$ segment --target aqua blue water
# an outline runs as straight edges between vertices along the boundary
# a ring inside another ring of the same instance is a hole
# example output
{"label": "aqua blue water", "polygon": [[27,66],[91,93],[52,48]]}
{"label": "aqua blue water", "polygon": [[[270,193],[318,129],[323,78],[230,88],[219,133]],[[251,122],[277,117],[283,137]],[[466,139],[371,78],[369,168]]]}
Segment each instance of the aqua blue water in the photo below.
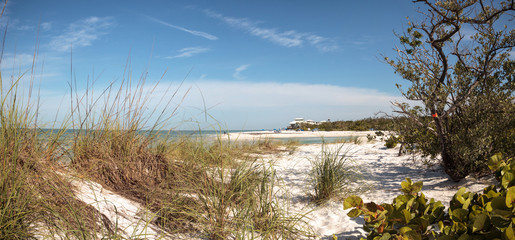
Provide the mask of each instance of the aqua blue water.
{"label": "aqua blue water", "polygon": [[323,137],[325,138],[317,137],[309,137],[289,138],[281,138],[273,139],[273,141],[280,141],[284,142],[293,141],[299,142],[301,144],[318,144],[323,142],[330,143],[339,142],[343,140],[350,140],[354,137],[350,136],[347,136],[343,137]]}
{"label": "aqua blue water", "polygon": [[[250,132],[255,131],[262,131],[260,130],[201,130],[179,130],[175,131],[154,131],[151,133],[157,134],[162,137],[172,140],[176,138],[182,137],[186,137],[211,139],[215,139],[216,136],[226,133]],[[294,141],[298,142],[301,144],[316,144],[324,142],[330,143],[345,140],[349,140],[353,137],[349,136],[343,137],[327,137],[323,138],[319,137],[303,137],[281,138],[275,138],[271,141],[279,141],[283,142]],[[71,136],[75,132],[80,130],[76,130],[69,129],[65,131],[65,136]],[[49,132],[58,132],[58,129],[42,129],[42,131]],[[143,134],[148,134],[150,131],[139,131]]]}

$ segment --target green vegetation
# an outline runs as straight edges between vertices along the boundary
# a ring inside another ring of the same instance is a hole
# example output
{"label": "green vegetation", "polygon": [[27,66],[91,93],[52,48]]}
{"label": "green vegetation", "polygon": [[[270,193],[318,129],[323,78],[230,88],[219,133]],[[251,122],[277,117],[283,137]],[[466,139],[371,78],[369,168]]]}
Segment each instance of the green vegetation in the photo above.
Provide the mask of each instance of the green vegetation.
{"label": "green vegetation", "polygon": [[503,25],[509,22],[515,8],[512,1],[494,1],[487,3],[480,1],[460,1],[452,0],[432,2],[423,0],[415,2],[422,4],[421,8],[426,19],[418,22],[408,22],[406,31],[399,35],[401,45],[397,50],[399,55],[393,60],[386,57],[385,61],[391,65],[397,73],[409,82],[409,87],[403,91],[401,84],[396,85],[407,100],[419,102],[420,106],[411,106],[406,103],[395,103],[398,113],[411,121],[401,126],[406,143],[416,144],[418,149],[428,155],[440,155],[444,169],[453,180],[457,181],[472,173],[481,173],[487,170],[486,158],[500,151],[508,156],[515,156],[515,123],[514,84],[515,62],[509,53],[515,45],[513,25]]}
{"label": "green vegetation", "polygon": [[327,145],[323,143],[321,153],[312,163],[311,185],[314,192],[312,196],[313,200],[317,203],[322,203],[334,198],[342,198],[344,194],[349,193],[349,184],[357,179],[356,170],[352,166],[351,161],[347,155],[348,155],[349,150],[343,150],[343,144],[338,146],[334,149],[328,149]]}
{"label": "green vegetation", "polygon": [[[82,96],[74,93],[70,114],[62,126],[51,126],[52,132],[39,129],[37,99],[26,98],[20,87],[23,75],[6,84],[0,77],[0,229],[0,239],[134,239],[147,238],[144,232],[126,232],[115,219],[110,219],[92,205],[81,201],[76,195],[79,191],[74,184],[74,177],[96,182],[104,187],[141,204],[149,212],[140,225],[150,229],[151,224],[157,225],[168,234],[215,239],[235,238],[240,239],[296,239],[313,235],[305,228],[304,215],[286,213],[287,200],[277,198],[277,179],[273,169],[266,164],[257,161],[256,153],[293,152],[298,142],[279,143],[267,139],[255,142],[231,141],[220,136],[214,140],[183,138],[169,139],[159,134],[169,116],[173,116],[176,109],[168,107],[171,100],[163,100],[165,109],[149,109],[147,105],[156,87],[144,87],[146,79],[141,79],[135,84],[130,78],[118,84],[113,83],[98,95],[93,94],[92,85]],[[75,131],[65,134],[67,128]],[[69,87],[76,89],[75,82]],[[158,111],[161,115],[151,116]]]}
{"label": "green vegetation", "polygon": [[345,209],[353,208],[347,216],[355,217],[363,215],[365,222],[364,227],[369,233],[367,239],[514,239],[515,224],[512,220],[515,216],[515,163],[513,158],[503,160],[502,155],[498,154],[489,159],[489,167],[494,171],[499,184],[486,187],[481,194],[466,192],[465,187],[457,191],[450,203],[450,208],[446,212],[444,205],[439,201],[435,202],[434,199],[427,200],[423,193],[419,193],[422,188],[422,182],[413,183],[408,177],[401,185],[403,194],[395,198],[392,204],[364,203],[357,195],[346,198],[344,204]]}
{"label": "green vegetation", "polygon": [[[46,239],[117,239],[146,237],[138,232],[124,233],[117,222],[113,222],[93,207],[79,200],[75,194],[76,190],[71,181],[71,176],[76,175],[99,183],[105,187],[141,204],[152,213],[143,225],[155,224],[170,234],[188,234],[213,239],[241,238],[294,239],[312,235],[304,227],[304,215],[286,214],[285,208],[286,200],[277,198],[277,181],[273,168],[257,161],[254,153],[291,152],[295,147],[294,141],[283,144],[266,140],[251,142],[234,142],[220,138],[211,141],[189,138],[166,139],[158,134],[157,125],[145,132],[140,131],[148,121],[140,115],[128,113],[142,112],[145,105],[131,94],[128,84],[117,87],[117,93],[107,95],[117,97],[113,105],[97,107],[77,100],[76,110],[71,116],[71,126],[81,126],[71,135],[64,136],[64,129],[59,131],[42,131],[37,128],[37,113],[30,104],[21,102],[17,88],[20,82],[15,82],[6,90],[1,89],[0,108],[0,147],[2,156],[0,168],[0,239],[27,239],[39,237]],[[104,112],[92,114],[93,109],[104,109]]]}
{"label": "green vegetation", "polygon": [[398,138],[392,135],[393,136],[391,136],[386,140],[385,145],[388,148],[393,148],[397,146],[398,142]]}
{"label": "green vegetation", "polygon": [[341,121],[323,122],[318,125],[314,125],[304,124],[300,127],[304,130],[307,130],[308,128],[313,129],[317,128],[323,131],[367,131],[371,129],[380,130],[389,130],[394,128],[396,119],[394,119],[387,117],[379,117],[375,118],[365,118],[360,120],[350,121]]}
{"label": "green vegetation", "polygon": [[96,235],[116,237],[116,226],[109,222],[103,222],[101,214],[92,207],[80,201],[75,197],[72,184],[55,169],[62,169],[58,160],[63,154],[61,138],[64,134],[64,130],[53,133],[46,133],[37,129],[37,112],[29,99],[23,99],[19,88],[21,76],[4,89],[3,80],[0,89],[0,119],[1,123],[0,132],[0,239],[28,239],[38,236],[45,238],[53,237],[60,238],[93,239]]}
{"label": "green vegetation", "polygon": [[[131,82],[122,82],[119,86],[111,85],[102,98],[115,97],[105,101],[113,105],[98,107],[94,105],[97,101],[79,103],[82,107],[72,115],[73,125],[84,127],[76,131],[71,149],[73,153],[70,166],[76,172],[145,206],[156,215],[151,221],[172,234],[192,234],[211,239],[226,239],[232,236],[240,238],[249,234],[267,238],[296,238],[310,234],[302,230],[302,216],[286,215],[273,190],[276,180],[272,169],[257,162],[251,153],[268,153],[278,151],[290,151],[289,147],[283,146],[268,139],[255,142],[234,142],[224,139],[220,136],[216,139],[207,141],[202,138],[196,139],[185,137],[170,141],[156,134],[163,127],[156,122],[152,124],[149,131],[143,133],[139,130],[145,128],[151,116],[145,115],[146,101],[153,92],[131,91]],[[137,83],[140,89],[144,89],[144,78]],[[99,114],[93,114],[91,109],[103,109]],[[160,110],[151,112],[167,112]]]}

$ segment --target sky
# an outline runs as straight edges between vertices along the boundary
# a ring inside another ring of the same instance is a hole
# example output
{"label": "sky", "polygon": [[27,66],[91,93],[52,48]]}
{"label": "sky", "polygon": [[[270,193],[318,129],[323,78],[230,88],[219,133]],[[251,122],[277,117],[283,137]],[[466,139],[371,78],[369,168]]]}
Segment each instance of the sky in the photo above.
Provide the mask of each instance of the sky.
{"label": "sky", "polygon": [[4,38],[2,59],[0,66],[3,81],[21,76],[24,82],[33,81],[39,97],[39,121],[52,121],[62,118],[70,98],[70,83],[74,83],[74,96],[84,94],[87,90],[99,94],[112,83],[118,84],[125,78],[136,82],[144,76],[146,90],[155,88],[146,109],[166,107],[171,118],[167,127],[180,129],[217,128],[236,130],[282,128],[295,118],[301,117],[315,121],[328,120],[354,120],[373,116],[380,111],[391,112],[391,102],[403,100],[395,84],[407,84],[382,60],[383,56],[395,56],[393,48],[400,43],[395,34],[407,26],[407,17],[417,17],[417,5],[408,0],[326,1],[198,1],[126,0],[122,1],[10,0],[0,21]]}

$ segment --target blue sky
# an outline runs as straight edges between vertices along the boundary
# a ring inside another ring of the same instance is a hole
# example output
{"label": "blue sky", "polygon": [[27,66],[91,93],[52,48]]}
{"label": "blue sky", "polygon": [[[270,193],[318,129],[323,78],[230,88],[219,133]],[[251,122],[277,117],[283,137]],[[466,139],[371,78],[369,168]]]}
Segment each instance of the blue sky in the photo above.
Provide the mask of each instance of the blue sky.
{"label": "blue sky", "polygon": [[[185,129],[201,126],[216,126],[226,129],[269,129],[283,127],[296,116],[314,120],[350,120],[373,116],[378,111],[391,111],[391,101],[402,99],[394,83],[404,83],[387,64],[381,62],[381,55],[394,56],[393,47],[399,43],[393,31],[401,32],[406,23],[406,16],[417,17],[415,4],[406,0],[333,1],[68,1],[10,0],[1,21],[2,32],[8,24],[1,67],[4,83],[10,75],[18,76],[32,67],[35,49],[37,53],[35,72],[24,76],[34,78],[40,93],[41,121],[51,121],[60,108],[66,108],[69,96],[70,69],[73,64],[72,76],[78,82],[78,92],[85,90],[88,79],[96,79],[94,87],[98,92],[111,82],[129,75],[135,80],[148,70],[147,83],[155,83],[165,74],[156,90],[156,96],[169,86],[176,90],[185,78],[178,95],[188,92],[181,104],[182,97],[176,97],[172,103],[179,107],[169,126]],[[151,100],[149,108],[159,104],[160,100]],[[126,66],[130,66],[131,74],[124,73]],[[210,116],[206,121],[205,108]]]}

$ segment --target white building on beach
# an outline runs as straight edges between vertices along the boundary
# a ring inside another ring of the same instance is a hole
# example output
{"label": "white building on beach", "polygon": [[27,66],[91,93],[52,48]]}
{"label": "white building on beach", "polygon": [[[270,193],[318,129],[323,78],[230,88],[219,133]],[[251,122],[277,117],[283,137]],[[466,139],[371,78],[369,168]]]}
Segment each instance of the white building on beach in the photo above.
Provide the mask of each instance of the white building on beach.
{"label": "white building on beach", "polygon": [[300,125],[305,124],[315,125],[319,125],[320,123],[313,120],[306,120],[303,118],[295,118],[295,120],[291,122],[289,122],[287,129],[295,129],[300,127]]}

